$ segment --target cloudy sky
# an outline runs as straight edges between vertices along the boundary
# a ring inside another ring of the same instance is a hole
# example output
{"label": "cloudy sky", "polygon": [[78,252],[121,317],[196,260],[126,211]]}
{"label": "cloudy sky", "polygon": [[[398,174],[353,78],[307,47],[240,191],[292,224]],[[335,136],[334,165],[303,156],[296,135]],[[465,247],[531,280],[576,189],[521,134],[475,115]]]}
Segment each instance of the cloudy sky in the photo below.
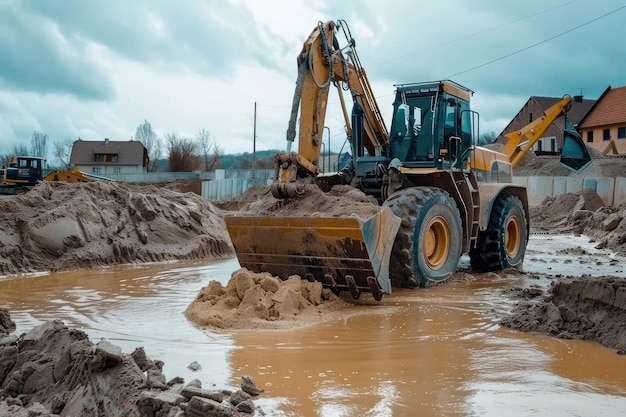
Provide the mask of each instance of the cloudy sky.
{"label": "cloudy sky", "polygon": [[[597,98],[608,86],[626,86],[626,0],[531,0],[523,1],[481,0],[393,0],[328,1],[324,0],[56,0],[0,0],[0,153],[9,153],[16,143],[30,144],[33,131],[46,133],[51,140],[129,140],[140,123],[147,119],[161,138],[168,133],[191,137],[204,127],[225,153],[252,152],[255,101],[257,105],[256,150],[285,149],[285,136],[296,75],[296,58],[305,40],[318,21],[344,19],[348,23],[380,107],[389,123],[394,84],[449,78],[474,90],[473,108],[481,114],[481,132],[500,132],[531,95],[559,97],[566,94]],[[345,136],[336,96],[332,94],[326,122],[333,151],[339,151]]]}

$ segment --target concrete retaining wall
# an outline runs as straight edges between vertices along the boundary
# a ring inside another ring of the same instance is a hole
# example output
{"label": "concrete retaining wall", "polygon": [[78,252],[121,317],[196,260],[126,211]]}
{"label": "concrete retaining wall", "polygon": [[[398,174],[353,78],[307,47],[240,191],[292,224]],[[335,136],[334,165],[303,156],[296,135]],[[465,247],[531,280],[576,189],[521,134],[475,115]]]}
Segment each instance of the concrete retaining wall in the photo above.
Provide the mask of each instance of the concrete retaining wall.
{"label": "concrete retaining wall", "polygon": [[240,195],[253,185],[271,184],[272,180],[271,174],[273,174],[273,170],[215,170],[215,180],[211,181],[202,181],[201,197],[212,200],[219,201],[230,199]]}
{"label": "concrete retaining wall", "polygon": [[512,178],[515,183],[525,185],[528,191],[529,203],[532,206],[539,206],[546,197],[552,197],[567,193],[574,193],[587,188],[592,189],[597,192],[607,206],[618,206],[621,204],[626,204],[626,177],[609,178],[603,177],[521,177],[516,177]]}
{"label": "concrete retaining wall", "polygon": [[[626,177],[611,178],[601,177],[582,177],[578,176],[558,177],[532,176],[514,176],[513,182],[527,186],[529,201],[530,206],[539,206],[545,198],[568,193],[574,193],[580,191],[584,188],[590,188],[597,192],[607,206],[618,206],[626,203]],[[202,197],[218,201],[233,198],[243,193],[252,185],[271,184],[273,172],[272,170],[232,170],[237,172],[230,172],[231,170],[216,170],[214,180],[204,181],[202,185]]]}

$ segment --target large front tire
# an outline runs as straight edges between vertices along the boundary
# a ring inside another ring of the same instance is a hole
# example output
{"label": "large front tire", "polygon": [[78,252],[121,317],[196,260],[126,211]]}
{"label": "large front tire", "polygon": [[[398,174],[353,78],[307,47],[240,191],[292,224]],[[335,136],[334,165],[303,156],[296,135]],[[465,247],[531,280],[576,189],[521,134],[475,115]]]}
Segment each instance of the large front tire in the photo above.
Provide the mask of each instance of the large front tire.
{"label": "large front tire", "polygon": [[493,205],[487,229],[479,233],[476,247],[470,251],[471,266],[475,269],[485,271],[494,271],[512,267],[517,267],[521,265],[525,254],[528,237],[527,221],[523,205],[519,198],[512,196],[504,198],[498,198]]}
{"label": "large front tire", "polygon": [[403,219],[392,250],[390,272],[391,281],[394,286],[408,287],[425,286],[429,281],[440,282],[446,280],[456,271],[462,251],[462,226],[459,211],[454,200],[446,191],[433,187],[416,187],[399,190],[383,203],[396,215]]}

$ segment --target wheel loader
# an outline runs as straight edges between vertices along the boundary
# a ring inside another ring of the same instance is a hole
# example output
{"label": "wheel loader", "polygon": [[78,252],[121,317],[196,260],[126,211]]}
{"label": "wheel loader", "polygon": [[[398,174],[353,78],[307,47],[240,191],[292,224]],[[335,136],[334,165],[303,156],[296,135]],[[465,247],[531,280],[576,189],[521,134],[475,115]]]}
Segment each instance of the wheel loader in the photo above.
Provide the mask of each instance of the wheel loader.
{"label": "wheel loader", "polygon": [[[274,197],[285,200],[301,198],[306,183],[315,183],[325,192],[339,184],[348,184],[377,199],[382,209],[372,218],[304,216],[300,217],[248,216],[227,216],[225,221],[240,264],[255,272],[268,272],[283,279],[295,274],[304,279],[318,281],[335,292],[348,291],[355,298],[368,291],[378,301],[394,287],[418,287],[446,280],[456,271],[462,254],[468,253],[474,268],[486,271],[521,266],[529,234],[528,198],[525,187],[512,183],[512,170],[508,155],[476,146],[479,115],[470,108],[471,89],[449,80],[395,85],[391,127],[388,131],[355,48],[355,43],[345,21],[318,22],[298,57],[298,74],[287,136],[288,150],[275,156],[274,180],[270,188]],[[338,89],[352,158],[337,173],[322,173],[319,164],[326,105],[331,87]],[[567,145],[577,154],[565,161],[575,170],[582,168],[588,155],[580,138],[573,137],[574,145]],[[352,94],[352,110],[349,117],[341,90]],[[291,144],[295,139],[299,112],[298,152],[290,152]],[[347,46],[340,46],[338,39],[343,32]]]}
{"label": "wheel loader", "polygon": [[3,166],[0,170],[0,194],[9,195],[21,194],[27,192],[39,181],[87,182],[99,180],[109,180],[106,178],[85,173],[76,168],[72,170],[55,171],[44,174],[45,158],[28,156],[12,157],[7,167]]}

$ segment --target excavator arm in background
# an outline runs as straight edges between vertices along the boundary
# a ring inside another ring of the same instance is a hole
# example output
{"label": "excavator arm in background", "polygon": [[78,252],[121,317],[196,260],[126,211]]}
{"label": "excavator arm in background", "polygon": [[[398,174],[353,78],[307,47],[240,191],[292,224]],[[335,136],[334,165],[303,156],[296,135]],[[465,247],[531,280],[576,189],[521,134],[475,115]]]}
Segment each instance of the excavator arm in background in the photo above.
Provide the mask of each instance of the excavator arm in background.
{"label": "excavator arm in background", "polygon": [[[305,42],[301,51],[297,58],[298,74],[292,105],[292,109],[287,132],[288,152],[276,155],[274,181],[272,192],[276,198],[284,198],[293,197],[301,192],[302,184],[298,181],[310,177],[315,177],[320,173],[319,164],[326,111],[331,86],[337,90],[342,109],[348,138],[353,138],[352,125],[342,91],[350,91],[353,99],[353,106],[362,112],[364,123],[359,132],[364,137],[359,137],[360,143],[370,155],[381,155],[389,141],[387,129],[365,72],[356,53],[355,44],[345,21],[340,20],[336,23],[332,20],[325,23],[319,22]],[[298,153],[290,152],[291,144],[295,140],[298,111],[300,115],[298,138]],[[344,34],[347,41],[346,46],[340,47],[337,36],[340,31]]]}
{"label": "excavator arm in background", "polygon": [[[533,146],[543,135],[548,128],[556,119],[562,115],[566,115],[571,107],[571,97],[566,95],[559,101],[546,110],[544,115],[520,129],[505,135],[507,140],[501,152],[508,156],[510,164],[513,169],[518,166],[526,154],[531,150]],[[564,143],[561,152],[561,164],[567,168],[577,172],[582,170],[591,163],[591,159],[581,137],[573,128],[566,117],[564,133]]]}

